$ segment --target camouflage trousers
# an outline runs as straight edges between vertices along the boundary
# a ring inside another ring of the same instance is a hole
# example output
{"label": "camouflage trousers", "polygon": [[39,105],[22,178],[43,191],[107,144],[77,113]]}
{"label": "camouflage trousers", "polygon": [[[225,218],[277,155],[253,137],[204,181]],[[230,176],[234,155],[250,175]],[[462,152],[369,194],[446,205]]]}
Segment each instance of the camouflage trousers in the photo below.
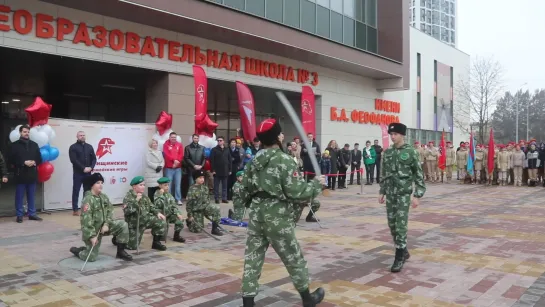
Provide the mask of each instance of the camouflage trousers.
{"label": "camouflage trousers", "polygon": [[193,221],[188,224],[188,228],[190,232],[196,233],[200,233],[204,228],[204,220],[205,216],[214,222],[219,224],[221,216],[220,213],[220,207],[214,204],[209,204],[202,210],[194,211],[189,214],[193,217]]}
{"label": "camouflage trousers", "polygon": [[132,250],[136,250],[138,245],[140,245],[144,231],[147,229],[151,229],[152,236],[157,236],[161,237],[165,234],[166,226],[166,222],[162,220],[155,216],[151,216],[147,222],[140,221],[139,227],[138,238],[138,243],[137,240],[137,234],[136,230],[137,226],[136,222],[128,224],[129,232],[129,240],[128,244],[127,249]]}
{"label": "camouflage trousers", "polygon": [[[303,206],[303,204],[296,205],[298,204],[293,205],[295,206],[294,215],[294,223],[296,223],[299,221],[304,209],[309,206],[305,202]],[[311,208],[315,213],[319,210],[321,205],[318,199],[313,199],[311,203]]]}
{"label": "camouflage trousers", "polygon": [[174,214],[173,214],[166,216],[166,221],[170,224],[174,224],[174,231],[177,232],[181,232],[183,229],[183,221],[179,219],[178,220],[178,216]]}
{"label": "camouflage trousers", "polygon": [[[99,237],[99,239],[97,243],[94,247],[88,261],[93,262],[97,259],[101,245],[102,237],[112,235],[116,237],[118,243],[124,244],[129,241],[129,231],[127,223],[123,220],[114,220],[109,226],[109,232]],[[85,245],[85,250],[81,251],[78,256],[81,260],[85,261],[92,247],[92,246],[89,240],[88,242],[84,242],[86,246]]]}
{"label": "camouflage trousers", "polygon": [[233,209],[234,213],[232,217],[232,219],[238,221],[242,221],[244,217],[243,218],[244,212],[244,208],[245,210],[244,204],[241,204],[237,201],[233,201]]}
{"label": "camouflage trousers", "polygon": [[271,218],[266,222],[260,222],[250,219],[248,227],[245,254],[244,272],[242,279],[242,297],[255,297],[259,289],[259,280],[264,262],[267,249],[271,245],[278,255],[284,264],[289,274],[296,289],[300,292],[306,290],[309,286],[309,278],[307,264],[304,258],[295,234],[293,221],[289,218],[284,216]]}
{"label": "camouflage trousers", "polygon": [[401,249],[406,247],[407,239],[408,222],[409,208],[411,200],[411,194],[399,195],[390,195],[386,194],[386,204],[388,224],[396,249]]}

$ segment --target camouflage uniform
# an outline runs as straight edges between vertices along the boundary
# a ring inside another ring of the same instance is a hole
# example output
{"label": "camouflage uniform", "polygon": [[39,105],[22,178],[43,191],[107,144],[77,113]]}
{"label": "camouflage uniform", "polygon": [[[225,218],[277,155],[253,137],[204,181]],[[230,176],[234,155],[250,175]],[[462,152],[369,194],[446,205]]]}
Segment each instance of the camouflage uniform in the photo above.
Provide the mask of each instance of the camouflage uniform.
{"label": "camouflage uniform", "polygon": [[221,218],[219,205],[210,204],[210,199],[209,190],[207,186],[203,184],[194,184],[189,189],[186,199],[187,205],[186,209],[188,219],[192,217],[192,221],[188,223],[188,228],[190,232],[199,233],[204,229],[204,216],[208,217],[213,223],[213,233],[214,235]]}
{"label": "camouflage uniform", "polygon": [[[294,222],[295,224],[299,221],[304,209],[304,208],[308,206],[308,201],[300,202],[296,202],[296,201],[293,203],[297,206],[295,206],[294,215]],[[314,213],[315,213],[320,209],[321,205],[321,204],[318,199],[313,199],[311,203],[311,208]],[[310,210],[306,218],[307,223],[308,222],[315,222],[317,221],[315,217],[313,216],[311,211]],[[299,206],[296,205],[299,204]]]}
{"label": "camouflage uniform", "polygon": [[[87,191],[82,201],[82,211],[80,219],[82,234],[82,239],[86,246],[79,248],[74,254],[85,262],[92,246],[90,239],[96,236],[105,223],[108,225],[109,230],[107,233],[99,235],[97,243],[93,249],[88,261],[93,262],[96,260],[101,246],[102,237],[110,235],[117,237],[118,247],[118,258],[119,256],[119,248],[123,249],[125,244],[129,241],[129,231],[127,223],[122,220],[113,220],[113,206],[110,202],[108,197],[103,193],[94,196],[91,191]],[[126,260],[133,259],[128,255],[131,258]]]}
{"label": "camouflage uniform", "polygon": [[243,189],[242,197],[250,209],[248,236],[246,244],[244,271],[242,282],[242,291],[243,297],[256,297],[259,287],[258,282],[268,247],[271,245],[284,263],[295,287],[300,292],[308,291],[309,281],[307,263],[304,258],[294,231],[294,215],[300,205],[295,203],[307,202],[312,198],[316,198],[321,191],[321,186],[318,180],[311,180],[307,183],[297,175],[297,165],[292,158],[277,148],[268,148],[260,151],[246,167],[242,183]]}
{"label": "camouflage uniform", "polygon": [[[186,242],[182,237],[180,237],[180,233],[183,229],[183,221],[177,217],[182,214],[176,201],[173,195],[168,192],[162,193],[158,190],[154,194],[154,201],[155,207],[166,217],[166,222],[175,225],[174,230],[174,241],[181,242]],[[165,237],[168,233],[168,229],[166,229]]]}
{"label": "camouflage uniform", "polygon": [[232,188],[232,192],[233,206],[234,211],[230,218],[237,221],[242,221],[244,213],[245,203],[244,205],[243,201],[240,196],[243,187],[242,187],[241,183],[237,181],[233,186]]}
{"label": "camouflage uniform", "polygon": [[[396,254],[394,263],[391,270],[393,272],[399,272],[403,266],[404,261],[410,257],[407,248],[407,235],[409,208],[411,201],[411,192],[415,198],[422,198],[426,190],[422,169],[419,158],[419,153],[407,144],[403,144],[401,147],[397,148],[393,145],[383,153],[383,164],[380,187],[380,194],[385,196],[388,224],[396,249]],[[413,192],[413,183],[415,184],[414,193]]]}
{"label": "camouflage uniform", "polygon": [[[142,195],[141,199],[137,202],[137,194],[131,189],[126,195],[123,201],[125,221],[127,222],[129,230],[129,236],[128,249],[135,250],[140,244],[143,234],[146,229],[151,229],[154,239],[152,248],[158,247],[158,243],[165,233],[166,222],[157,217],[159,211],[146,195]],[[139,230],[137,243],[137,234],[136,234],[137,222]],[[155,249],[165,250],[164,244],[162,248],[157,248]]]}

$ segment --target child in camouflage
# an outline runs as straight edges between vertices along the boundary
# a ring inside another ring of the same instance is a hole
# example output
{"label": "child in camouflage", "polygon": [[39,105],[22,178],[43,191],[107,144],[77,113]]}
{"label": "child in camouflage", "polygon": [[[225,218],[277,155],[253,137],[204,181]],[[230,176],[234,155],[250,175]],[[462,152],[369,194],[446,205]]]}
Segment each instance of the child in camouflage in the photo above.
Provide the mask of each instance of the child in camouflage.
{"label": "child in camouflage", "polygon": [[245,207],[240,196],[241,190],[243,188],[241,184],[243,177],[244,171],[240,171],[236,173],[236,177],[237,181],[235,183],[232,188],[233,209],[229,209],[228,218],[238,221],[242,221],[244,217],[244,211]]}

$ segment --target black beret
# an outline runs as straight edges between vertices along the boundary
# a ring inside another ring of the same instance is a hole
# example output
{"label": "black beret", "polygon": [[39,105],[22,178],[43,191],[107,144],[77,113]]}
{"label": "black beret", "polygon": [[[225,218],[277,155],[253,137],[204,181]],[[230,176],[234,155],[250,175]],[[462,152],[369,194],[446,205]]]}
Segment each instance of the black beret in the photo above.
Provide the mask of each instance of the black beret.
{"label": "black beret", "polygon": [[398,133],[402,135],[406,135],[406,131],[407,129],[406,125],[399,123],[390,123],[388,127],[388,134],[393,133],[393,132]]}
{"label": "black beret", "polygon": [[99,173],[94,173],[90,175],[85,177],[82,181],[84,191],[90,190],[94,184],[95,184],[99,181],[102,181],[104,184],[104,179],[102,175]]}

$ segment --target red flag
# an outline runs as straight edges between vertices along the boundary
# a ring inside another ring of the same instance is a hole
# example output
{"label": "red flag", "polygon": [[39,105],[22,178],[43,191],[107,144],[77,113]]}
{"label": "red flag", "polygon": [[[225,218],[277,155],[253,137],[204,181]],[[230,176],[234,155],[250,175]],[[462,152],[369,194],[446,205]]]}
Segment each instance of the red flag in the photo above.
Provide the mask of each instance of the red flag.
{"label": "red flag", "polygon": [[254,101],[253,96],[251,92],[247,86],[243,82],[236,81],[236,85],[238,97],[239,111],[241,115],[241,127],[244,135],[244,139],[247,140],[253,141],[256,136],[256,125],[255,120]]}
{"label": "red flag", "polygon": [[446,153],[447,153],[445,141],[445,133],[444,128],[443,130],[440,143],[440,147],[441,155],[439,158],[438,167],[443,171],[445,170],[446,166]]}
{"label": "red flag", "polygon": [[489,174],[492,174],[494,170],[494,162],[495,148],[493,132],[493,131],[492,127],[490,130],[490,134],[488,146],[488,170]]}
{"label": "red flag", "polygon": [[385,149],[389,147],[389,141],[390,137],[388,133],[388,125],[382,124],[381,123],[382,139],[383,148]]}
{"label": "red flag", "polygon": [[207,77],[205,72],[201,67],[197,65],[193,65],[194,86],[195,90],[195,133],[198,134],[199,128],[198,128],[202,121],[205,120],[205,115],[207,115]]}
{"label": "red flag", "polygon": [[308,133],[316,134],[315,107],[315,96],[311,87],[309,86],[302,86],[301,107],[301,113],[302,115],[301,119],[304,130]]}

